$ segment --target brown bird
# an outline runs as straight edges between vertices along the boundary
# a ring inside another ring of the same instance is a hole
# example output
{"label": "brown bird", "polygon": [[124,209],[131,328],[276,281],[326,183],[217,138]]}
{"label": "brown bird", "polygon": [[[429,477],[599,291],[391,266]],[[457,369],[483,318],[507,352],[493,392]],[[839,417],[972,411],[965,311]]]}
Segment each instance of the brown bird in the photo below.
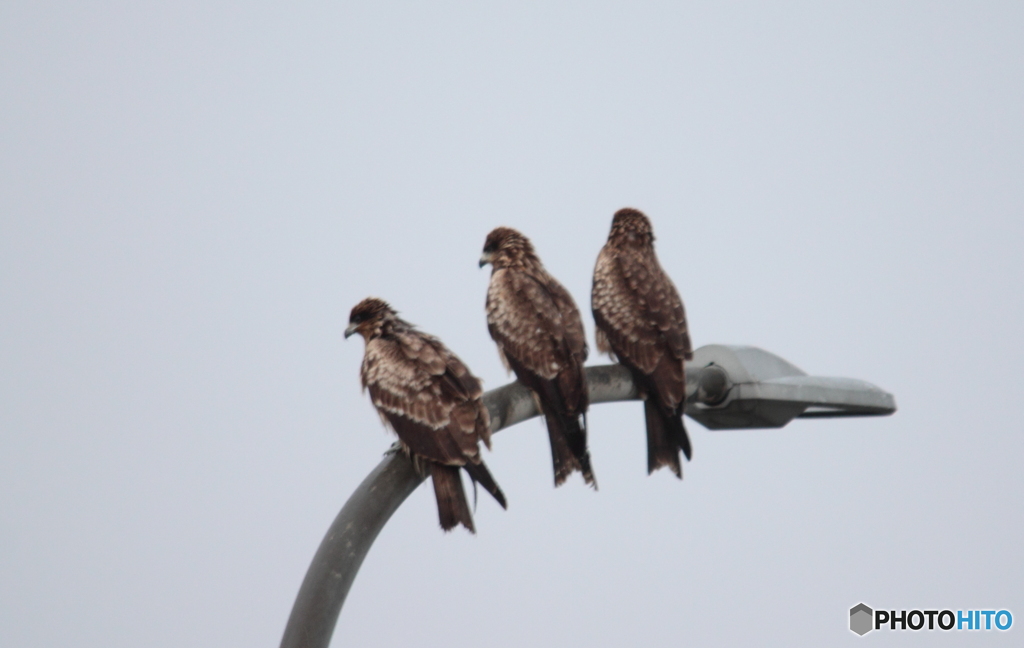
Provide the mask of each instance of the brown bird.
{"label": "brown bird", "polygon": [[590,400],[583,365],[588,353],[583,325],[578,309],[568,291],[546,272],[528,239],[513,228],[499,227],[490,232],[486,239],[480,266],[490,263],[492,268],[486,303],[488,327],[505,365],[514,372],[518,380],[531,390],[546,421],[552,453],[555,485],[561,485],[573,471],[580,471],[588,484],[597,489],[586,441],[586,414]]}
{"label": "brown bird", "polygon": [[475,534],[474,525],[462,483],[460,469],[465,469],[473,481],[482,485],[503,508],[507,508],[505,497],[481,459],[478,444],[481,439],[490,448],[490,420],[488,411],[481,400],[482,384],[439,339],[421,332],[400,318],[386,302],[372,297],[363,300],[352,309],[345,337],[359,332],[366,342],[361,371],[361,380],[384,423],[398,435],[402,449],[413,458],[418,470],[429,470],[433,482],[441,527],[447,532],[460,523]]}
{"label": "brown bird", "polygon": [[608,354],[630,370],[644,403],[648,445],[648,473],[668,465],[680,479],[682,474],[678,450],[682,449],[688,461],[692,454],[691,444],[682,420],[686,393],[684,361],[693,357],[683,304],[675,287],[658,262],[653,246],[654,236],[649,219],[639,210],[624,208],[615,213],[609,236],[598,257],[593,276],[592,304],[598,349]]}

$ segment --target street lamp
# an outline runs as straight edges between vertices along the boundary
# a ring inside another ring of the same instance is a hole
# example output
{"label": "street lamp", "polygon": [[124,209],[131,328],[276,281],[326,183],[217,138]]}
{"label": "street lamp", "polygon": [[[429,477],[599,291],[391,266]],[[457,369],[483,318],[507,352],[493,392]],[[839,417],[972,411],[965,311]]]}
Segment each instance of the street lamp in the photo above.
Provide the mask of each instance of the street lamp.
{"label": "street lamp", "polygon": [[692,361],[687,364],[688,392],[693,394],[687,404],[686,414],[710,430],[782,427],[795,418],[814,418],[889,415],[897,411],[893,395],[865,381],[847,378],[810,376],[782,358],[756,347],[723,345],[707,345],[696,350]]}
{"label": "street lamp", "polygon": [[[711,430],[783,427],[794,418],[889,415],[896,411],[894,396],[869,383],[853,379],[810,376],[779,356],[752,346],[708,345],[695,350],[693,360],[686,363],[687,387],[686,414]],[[417,472],[404,452],[390,452],[356,489],[337,516],[318,548],[301,586],[283,636],[280,648],[327,648],[343,604],[356,575],[375,538],[398,507],[426,478]],[[525,387],[516,382],[483,394],[494,432],[539,415],[534,399]],[[591,404],[637,399],[637,392],[629,371],[619,364],[586,368]]]}

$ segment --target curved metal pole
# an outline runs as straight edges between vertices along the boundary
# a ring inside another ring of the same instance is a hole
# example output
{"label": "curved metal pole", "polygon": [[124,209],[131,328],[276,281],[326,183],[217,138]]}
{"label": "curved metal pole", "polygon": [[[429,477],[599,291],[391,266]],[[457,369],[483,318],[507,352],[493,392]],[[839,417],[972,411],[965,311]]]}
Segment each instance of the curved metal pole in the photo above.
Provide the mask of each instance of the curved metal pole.
{"label": "curved metal pole", "polygon": [[[782,427],[797,416],[845,416],[888,415],[897,411],[893,396],[869,383],[847,379],[809,376],[783,359],[755,347],[709,345],[696,350],[693,361],[686,363],[687,387],[686,413],[710,429],[726,429]],[[403,452],[389,453],[355,491],[338,514],[319,547],[299,591],[281,643],[281,648],[327,648],[347,593],[372,543],[394,512],[424,479]],[[485,393],[482,398],[490,413],[493,433],[540,414],[528,390],[516,382]],[[591,404],[637,399],[637,393],[628,370],[618,364],[585,368]]]}
{"label": "curved metal pole", "polygon": [[[412,463],[404,453],[396,452],[387,455],[356,489],[339,513],[319,546],[299,591],[281,643],[281,648],[327,648],[347,594],[364,559],[377,536],[392,515],[406,499],[425,479],[413,469]],[[527,388],[516,382],[483,394],[483,400],[490,412],[493,433],[540,414]],[[585,368],[592,403],[636,399],[636,390],[628,371],[619,364]]]}

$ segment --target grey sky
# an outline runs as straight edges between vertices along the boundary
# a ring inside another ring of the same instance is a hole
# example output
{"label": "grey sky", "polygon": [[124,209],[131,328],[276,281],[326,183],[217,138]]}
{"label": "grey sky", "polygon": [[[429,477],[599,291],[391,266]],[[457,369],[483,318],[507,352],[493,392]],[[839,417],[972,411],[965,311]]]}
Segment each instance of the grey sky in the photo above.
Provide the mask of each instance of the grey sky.
{"label": "grey sky", "polygon": [[546,435],[537,419],[500,433],[486,460],[510,501],[507,513],[482,496],[476,514],[478,535],[440,533],[430,487],[419,488],[386,527],[363,566],[337,628],[335,645],[834,645],[862,640],[845,629],[849,606],[1008,608],[1024,623],[1022,428],[1024,293],[1024,9],[1017,3],[866,3],[785,5],[635,3],[363,4],[7,2],[0,12],[0,646],[276,646],[308,562],[338,509],[392,441],[357,384],[362,342],[341,337],[350,306],[369,294],[383,297],[424,330],[440,336],[492,389],[508,381],[486,329],[483,305],[488,272],[475,267],[485,235],[496,224],[520,228],[579,303],[592,341],[589,295],[592,266],[617,207],[638,206],[653,219],[660,258],[686,302],[695,343],[757,344],[813,374],[864,378],[894,393],[901,411],[889,419],[796,422],[781,430],[713,433],[688,420],[695,453],[680,484],[666,470],[647,478],[640,404],[597,405],[590,416],[593,463],[602,490],[594,494],[577,477],[554,491]]}

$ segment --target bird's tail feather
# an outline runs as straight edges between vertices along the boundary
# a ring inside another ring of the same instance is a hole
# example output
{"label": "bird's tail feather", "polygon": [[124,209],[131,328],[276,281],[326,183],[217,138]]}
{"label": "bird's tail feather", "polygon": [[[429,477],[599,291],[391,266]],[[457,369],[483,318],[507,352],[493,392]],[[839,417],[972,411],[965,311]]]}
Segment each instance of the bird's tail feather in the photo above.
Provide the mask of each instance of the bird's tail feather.
{"label": "bird's tail feather", "polygon": [[585,422],[580,418],[569,416],[563,416],[545,411],[545,416],[552,453],[555,483],[556,487],[564,483],[570,474],[577,470],[581,472],[586,483],[597,490],[598,486],[591,467],[589,452],[586,443]]}
{"label": "bird's tail feather", "polygon": [[478,483],[493,496],[503,509],[507,509],[507,503],[504,495],[500,488],[495,481],[485,464],[481,461],[480,463],[467,463],[464,467],[475,484]]}
{"label": "bird's tail feather", "polygon": [[651,397],[644,401],[648,448],[648,470],[649,474],[662,467],[667,466],[681,479],[682,473],[679,452],[681,448],[688,461],[692,455],[692,447],[682,419],[682,412],[674,413],[665,413]]}
{"label": "bird's tail feather", "polygon": [[444,531],[449,531],[460,523],[467,528],[470,532],[475,533],[471,512],[463,488],[459,467],[434,464],[431,468],[431,472],[438,509],[440,525]]}

